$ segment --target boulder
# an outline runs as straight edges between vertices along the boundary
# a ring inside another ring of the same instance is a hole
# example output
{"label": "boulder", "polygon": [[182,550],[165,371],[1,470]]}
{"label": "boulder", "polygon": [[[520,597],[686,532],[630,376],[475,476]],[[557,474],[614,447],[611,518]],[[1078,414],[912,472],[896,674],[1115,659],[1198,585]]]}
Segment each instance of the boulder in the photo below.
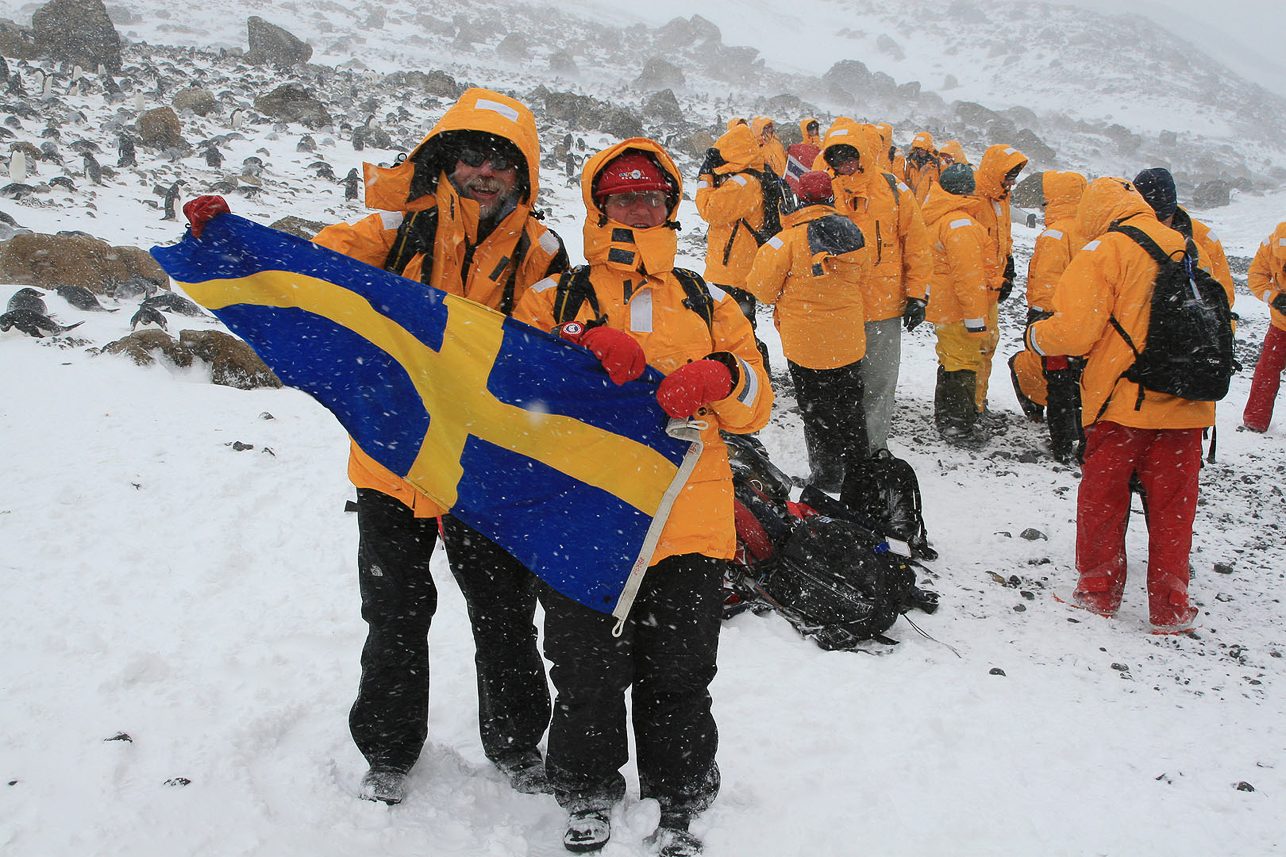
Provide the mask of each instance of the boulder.
{"label": "boulder", "polygon": [[551,72],[555,74],[569,77],[573,77],[579,75],[579,68],[573,56],[567,50],[560,50],[549,57],[549,67]]}
{"label": "boulder", "polygon": [[121,39],[110,19],[102,0],[50,0],[32,14],[32,32],[34,46],[39,56],[80,65],[85,68],[95,69],[101,64],[110,72],[119,72],[121,68]]}
{"label": "boulder", "polygon": [[249,49],[245,56],[246,62],[255,65],[268,65],[285,67],[308,62],[312,55],[312,47],[286,30],[268,22],[257,16],[252,16],[247,19],[248,41]]}
{"label": "boulder", "polygon": [[1013,145],[1028,157],[1029,161],[1041,163],[1050,163],[1056,158],[1057,152],[1045,143],[1039,136],[1029,129],[1024,128],[1013,138]]}
{"label": "boulder", "polygon": [[506,60],[517,61],[526,60],[529,56],[529,47],[526,37],[517,32],[511,32],[498,45],[496,49],[498,56]]}
{"label": "boulder", "polygon": [[135,124],[136,135],[145,146],[162,149],[185,146],[182,134],[182,124],[175,110],[169,106],[149,110],[140,115]]}
{"label": "boulder", "polygon": [[0,281],[21,285],[30,285],[48,289],[63,285],[81,286],[97,294],[110,294],[117,285],[133,279],[140,279],[167,289],[169,278],[152,257],[139,247],[115,247],[100,239],[84,235],[54,235],[33,233],[14,235],[0,251]]}
{"label": "boulder", "polygon": [[690,135],[682,136],[675,141],[673,148],[694,158],[703,158],[707,150],[715,145],[716,137],[708,131],[698,130]]}
{"label": "boulder", "polygon": [[651,121],[663,123],[680,123],[684,121],[683,112],[672,90],[667,88],[652,95],[648,100],[643,109],[644,116]]}
{"label": "boulder", "polygon": [[608,134],[621,139],[626,139],[643,135],[643,128],[642,119],[630,109],[621,107],[611,109],[601,129]]}
{"label": "boulder", "polygon": [[0,19],[0,56],[10,59],[23,59],[30,60],[38,58],[39,54],[34,42],[34,35],[30,28],[23,27],[7,19]]}
{"label": "boulder", "polygon": [[690,19],[676,17],[657,30],[657,47],[663,51],[669,51],[702,43],[717,44],[721,43],[721,32],[717,26],[699,15],[695,15]]}
{"label": "boulder", "polygon": [[171,101],[174,111],[190,110],[197,115],[204,116],[217,112],[219,108],[219,103],[215,95],[207,89],[196,87],[190,87],[177,91]]}
{"label": "boulder", "polygon": [[642,72],[634,82],[634,86],[643,90],[654,91],[668,89],[683,89],[686,85],[686,79],[683,70],[672,63],[660,58],[652,58],[647,61]]}
{"label": "boulder", "polygon": [[1175,148],[1178,144],[1178,136],[1177,132],[1169,130],[1162,130],[1158,136],[1158,144],[1163,147],[1168,148]]}
{"label": "boulder", "polygon": [[1201,183],[1193,190],[1192,201],[1194,206],[1200,208],[1209,208],[1227,206],[1231,201],[1231,186],[1229,182],[1219,179],[1213,179]]}
{"label": "boulder", "polygon": [[298,122],[308,127],[316,129],[331,125],[333,121],[325,106],[304,87],[296,83],[287,83],[278,87],[270,93],[256,98],[254,102],[254,109],[267,116],[289,122]]}
{"label": "boulder", "polygon": [[851,95],[862,94],[871,84],[871,73],[863,62],[856,60],[841,60],[833,65],[823,76],[822,81],[829,87],[835,88]]}
{"label": "boulder", "polygon": [[441,97],[454,99],[459,97],[463,90],[452,76],[440,70],[434,70],[423,72],[417,70],[406,72],[397,72],[389,76],[388,81],[395,86],[408,86],[418,89],[427,94]]}
{"label": "boulder", "polygon": [[568,92],[547,92],[544,98],[545,110],[550,120],[558,122],[580,130],[597,130],[601,129],[611,109],[609,105],[591,97]]}
{"label": "boulder", "polygon": [[288,233],[306,240],[310,240],[327,225],[322,222],[308,220],[292,215],[288,215],[270,224],[270,228]]}
{"label": "boulder", "polygon": [[164,330],[146,329],[134,332],[103,347],[99,353],[126,356],[132,359],[136,365],[145,366],[155,363],[154,352],[159,351],[172,363],[179,367],[189,367],[192,362],[192,354]]}
{"label": "boulder", "polygon": [[283,384],[256,353],[243,341],[225,332],[216,330],[181,330],[179,344],[193,356],[211,364],[213,384],[246,390],[264,387],[271,388],[280,388]]}

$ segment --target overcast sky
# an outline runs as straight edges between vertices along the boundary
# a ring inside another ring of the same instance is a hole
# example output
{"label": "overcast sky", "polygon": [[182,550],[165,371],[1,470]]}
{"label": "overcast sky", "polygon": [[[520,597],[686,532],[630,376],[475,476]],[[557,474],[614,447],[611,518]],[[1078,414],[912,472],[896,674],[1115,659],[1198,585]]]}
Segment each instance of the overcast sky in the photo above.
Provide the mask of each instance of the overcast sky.
{"label": "overcast sky", "polygon": [[[1286,64],[1281,58],[1286,42],[1286,0],[1116,0],[1052,0],[1051,5],[1072,5],[1109,15],[1127,12],[1149,18],[1165,28],[1190,41],[1246,79],[1266,87],[1279,96],[1286,96]],[[809,58],[796,55],[780,56],[772,50],[771,31],[764,31],[763,22],[778,16],[808,19],[802,3],[781,4],[780,0],[743,0],[695,4],[689,0],[570,0],[566,5],[595,8],[601,16],[621,26],[640,20],[656,27],[677,16],[704,15],[720,27],[726,44],[755,46],[774,65],[785,70],[792,64],[806,65]],[[803,69],[819,75],[840,57],[814,56],[813,60],[821,67]]]}

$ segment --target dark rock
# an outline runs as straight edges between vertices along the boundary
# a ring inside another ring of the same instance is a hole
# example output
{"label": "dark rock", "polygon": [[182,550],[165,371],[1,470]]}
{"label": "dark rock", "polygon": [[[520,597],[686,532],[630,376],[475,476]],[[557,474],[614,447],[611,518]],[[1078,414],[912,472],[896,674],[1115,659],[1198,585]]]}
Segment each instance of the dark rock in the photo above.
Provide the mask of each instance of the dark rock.
{"label": "dark rock", "polygon": [[32,14],[32,37],[38,55],[96,70],[100,64],[113,73],[121,70],[121,39],[109,17],[102,0],[50,0]]}
{"label": "dark rock", "polygon": [[695,15],[688,19],[676,17],[657,30],[657,46],[664,51],[696,45],[700,43],[721,44],[721,32],[717,26],[699,15]]}
{"label": "dark rock", "polygon": [[681,89],[686,86],[686,78],[681,68],[661,58],[652,58],[647,61],[642,72],[634,82],[634,86],[646,90]]}
{"label": "dark rock", "polygon": [[544,99],[545,109],[549,119],[582,130],[601,130],[611,110],[611,106],[590,97],[569,92],[548,92]]}
{"label": "dark rock", "polygon": [[1128,665],[1120,663],[1115,662],[1111,664],[1111,668],[1118,671],[1126,672],[1130,671]]}
{"label": "dark rock", "polygon": [[679,123],[684,121],[683,112],[672,89],[663,89],[650,97],[644,107],[643,112],[644,117],[653,121],[667,123]]}
{"label": "dark rock", "polygon": [[1051,163],[1056,157],[1056,151],[1043,142],[1034,132],[1027,128],[1022,128],[1013,139],[1012,144],[1028,157],[1030,162]]}
{"label": "dark rock", "polygon": [[1020,534],[1020,538],[1030,541],[1041,540],[1048,540],[1048,536],[1039,530],[1032,528],[1025,528]]}
{"label": "dark rock", "polygon": [[333,121],[325,106],[304,87],[296,83],[288,83],[280,86],[267,95],[256,98],[254,104],[255,109],[267,116],[286,121],[298,122],[308,127],[315,129],[331,125]]}
{"label": "dark rock", "polygon": [[863,62],[856,60],[842,60],[837,62],[824,74],[822,79],[825,84],[854,96],[862,94],[870,87],[872,75]]}
{"label": "dark rock", "polygon": [[100,353],[127,356],[140,366],[152,365],[155,361],[154,352],[159,352],[177,367],[186,368],[192,364],[192,354],[176,340],[164,331],[156,329],[144,329],[130,334],[103,347]]}
{"label": "dark rock", "polygon": [[135,133],[141,143],[146,146],[159,149],[166,149],[174,147],[182,147],[186,145],[182,135],[183,125],[173,107],[160,107],[144,112],[135,123]]}
{"label": "dark rock", "polygon": [[900,61],[905,58],[905,53],[898,43],[891,37],[886,34],[881,34],[876,41],[876,47],[879,52],[887,54],[895,60]]}
{"label": "dark rock", "polygon": [[1002,669],[998,667],[994,667],[989,670],[989,674],[999,676],[1006,676],[1006,672]]}
{"label": "dark rock", "polygon": [[1235,785],[1236,791],[1253,792],[1255,791],[1255,787],[1246,781],[1240,781]]}
{"label": "dark rock", "polygon": [[246,62],[255,65],[269,65],[281,67],[287,67],[308,62],[311,58],[313,51],[312,47],[283,28],[268,22],[257,16],[250,16],[247,21],[248,42],[249,48],[244,58]]}
{"label": "dark rock", "polygon": [[954,112],[957,118],[969,125],[976,127],[983,127],[989,122],[1003,118],[997,113],[977,103],[964,101],[954,102]]}
{"label": "dark rock", "polygon": [[514,32],[507,35],[499,44],[496,49],[497,55],[504,59],[515,61],[519,61],[527,59],[529,55],[529,48],[527,38],[520,33]]}
{"label": "dark rock", "polygon": [[[1043,172],[1034,172],[1022,178],[1015,186],[1011,194],[1011,201],[1013,205],[1025,209],[1035,209],[1042,208],[1045,204],[1043,192]],[[1021,151],[1026,152],[1019,147]]]}
{"label": "dark rock", "polygon": [[439,70],[432,70],[427,72],[415,71],[395,73],[389,76],[388,81],[396,86],[403,85],[414,87],[428,94],[451,99],[458,98],[463,89],[451,75]]}
{"label": "dark rock", "polygon": [[1214,572],[1221,574],[1231,574],[1234,572],[1234,568],[1231,564],[1215,562],[1214,565]]}
{"label": "dark rock", "polygon": [[298,237],[310,240],[327,225],[323,223],[304,219],[290,214],[270,224],[270,228],[285,232]]}
{"label": "dark rock", "polygon": [[191,355],[211,364],[213,384],[248,390],[261,387],[278,388],[283,384],[253,350],[244,342],[224,332],[215,330],[182,330],[180,334],[180,343]]}
{"label": "dark rock", "polygon": [[1210,208],[1226,206],[1231,203],[1231,185],[1226,181],[1219,179],[1214,179],[1200,183],[1194,190],[1192,196],[1192,202],[1195,207],[1202,208]]}
{"label": "dark rock", "polygon": [[35,45],[33,31],[29,28],[23,27],[7,19],[0,19],[0,56],[14,60],[21,59],[30,60],[38,58],[40,54]]}
{"label": "dark rock", "polygon": [[108,294],[119,284],[135,279],[141,279],[151,284],[154,290],[157,285],[168,286],[168,277],[148,252],[136,247],[113,246],[100,239],[82,235],[54,235],[30,233],[13,235],[0,252],[0,281],[21,285],[32,285],[47,289],[69,285],[81,286],[97,294]]}
{"label": "dark rock", "polygon": [[567,50],[560,50],[549,57],[549,67],[551,72],[555,74],[571,77],[579,75],[579,68],[573,56]]}
{"label": "dark rock", "polygon": [[1176,131],[1164,130],[1158,134],[1158,144],[1167,148],[1172,148],[1178,145],[1178,135]]}
{"label": "dark rock", "polygon": [[624,139],[643,135],[643,128],[642,119],[629,108],[619,107],[611,110],[604,123],[602,130],[613,136]]}
{"label": "dark rock", "polygon": [[171,102],[175,111],[190,110],[197,115],[206,116],[219,110],[219,103],[215,95],[207,89],[196,87],[190,87],[176,92]]}

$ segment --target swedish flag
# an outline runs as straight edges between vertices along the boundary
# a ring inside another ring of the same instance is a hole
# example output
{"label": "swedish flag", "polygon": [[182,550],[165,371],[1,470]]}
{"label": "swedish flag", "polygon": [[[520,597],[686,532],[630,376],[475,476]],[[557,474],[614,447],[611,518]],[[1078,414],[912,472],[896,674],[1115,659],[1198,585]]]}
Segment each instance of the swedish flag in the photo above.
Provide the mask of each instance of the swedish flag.
{"label": "swedish flag", "polygon": [[640,379],[617,387],[587,351],[473,302],[391,274],[312,243],[227,213],[208,221],[201,236],[150,251],[171,277],[254,349],[284,382],[307,392],[332,412],[364,452],[492,539],[562,593],[594,609],[624,617],[673,500],[700,453],[695,431],[668,424],[654,397],[661,375],[650,367]]}

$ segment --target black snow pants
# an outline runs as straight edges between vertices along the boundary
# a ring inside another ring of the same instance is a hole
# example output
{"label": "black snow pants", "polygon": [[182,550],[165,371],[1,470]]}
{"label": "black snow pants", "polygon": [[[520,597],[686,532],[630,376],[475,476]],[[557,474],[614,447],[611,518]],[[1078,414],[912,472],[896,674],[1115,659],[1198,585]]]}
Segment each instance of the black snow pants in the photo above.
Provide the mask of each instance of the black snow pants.
{"label": "black snow pants", "polygon": [[862,364],[860,360],[846,366],[830,369],[813,369],[788,361],[804,428],[811,473],[810,482],[823,490],[838,491],[846,471],[858,470],[870,455],[864,405],[864,385],[862,377]]}

